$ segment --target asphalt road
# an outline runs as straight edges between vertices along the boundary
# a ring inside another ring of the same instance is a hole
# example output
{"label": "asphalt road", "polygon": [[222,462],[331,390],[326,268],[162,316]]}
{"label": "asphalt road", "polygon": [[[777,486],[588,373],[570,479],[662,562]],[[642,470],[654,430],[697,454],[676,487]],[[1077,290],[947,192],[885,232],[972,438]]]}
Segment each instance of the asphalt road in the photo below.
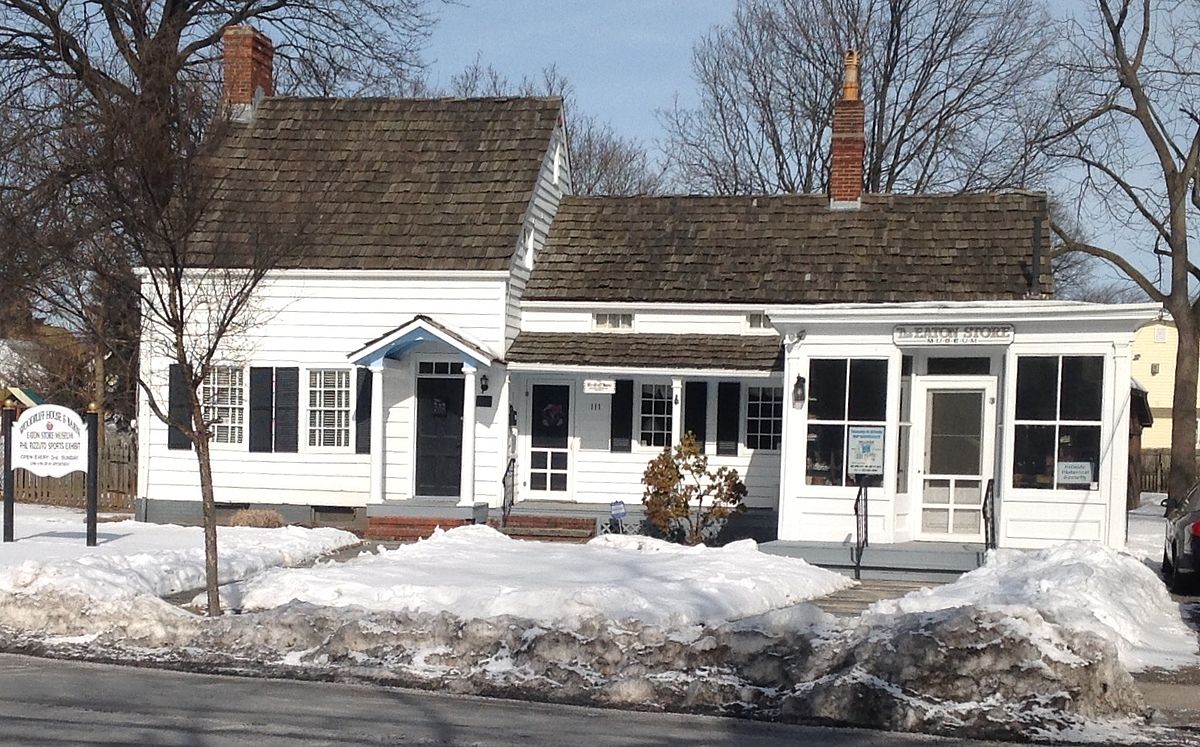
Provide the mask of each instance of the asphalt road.
{"label": "asphalt road", "polygon": [[473,698],[377,687],[214,676],[4,655],[0,655],[0,744],[74,745],[97,744],[177,745],[361,745],[384,744],[445,745],[586,745],[592,747],[615,745],[820,745],[824,746],[879,745],[884,747],[982,745],[989,743],[843,729],[802,727],[703,717],[639,713]]}

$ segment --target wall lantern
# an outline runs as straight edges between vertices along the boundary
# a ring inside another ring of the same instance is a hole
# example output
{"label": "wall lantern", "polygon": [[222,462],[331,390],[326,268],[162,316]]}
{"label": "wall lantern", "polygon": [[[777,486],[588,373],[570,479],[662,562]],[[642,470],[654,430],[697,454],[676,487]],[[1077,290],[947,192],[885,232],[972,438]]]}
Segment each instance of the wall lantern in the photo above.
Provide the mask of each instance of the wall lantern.
{"label": "wall lantern", "polygon": [[479,381],[479,387],[481,393],[486,393],[489,388],[489,383],[488,376],[485,374],[480,376]]}
{"label": "wall lantern", "polygon": [[805,404],[806,398],[806,381],[803,376],[797,375],[792,391],[792,402],[794,408],[801,408]]}

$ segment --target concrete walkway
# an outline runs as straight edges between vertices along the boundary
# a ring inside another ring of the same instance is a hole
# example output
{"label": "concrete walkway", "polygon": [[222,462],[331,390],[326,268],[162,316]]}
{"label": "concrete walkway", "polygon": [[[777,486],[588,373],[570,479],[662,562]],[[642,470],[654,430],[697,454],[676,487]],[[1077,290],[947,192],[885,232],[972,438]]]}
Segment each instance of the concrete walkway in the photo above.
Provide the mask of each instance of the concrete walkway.
{"label": "concrete walkway", "polygon": [[812,603],[829,613],[839,617],[851,617],[859,615],[870,605],[881,600],[898,598],[918,589],[941,585],[935,582],[929,582],[883,579],[863,579],[858,585],[812,601]]}

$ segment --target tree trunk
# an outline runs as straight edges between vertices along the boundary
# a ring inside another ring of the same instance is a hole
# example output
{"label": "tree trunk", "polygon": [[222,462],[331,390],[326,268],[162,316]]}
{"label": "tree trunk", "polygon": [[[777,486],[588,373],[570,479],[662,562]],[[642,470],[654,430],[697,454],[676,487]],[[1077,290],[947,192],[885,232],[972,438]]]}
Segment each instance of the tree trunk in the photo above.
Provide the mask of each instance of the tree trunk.
{"label": "tree trunk", "polygon": [[[199,469],[202,504],[204,536],[207,613],[210,617],[217,617],[221,615],[218,585],[219,584],[217,535],[214,494],[212,476],[210,446],[209,441],[205,436],[195,439],[196,453]],[[195,422],[199,422],[199,415],[195,415]]]}
{"label": "tree trunk", "polygon": [[1172,308],[1172,315],[1175,319],[1178,336],[1173,402],[1171,444],[1171,465],[1168,483],[1169,504],[1179,507],[1196,481],[1197,391],[1197,382],[1200,369],[1200,321],[1190,308],[1184,308],[1178,313]]}

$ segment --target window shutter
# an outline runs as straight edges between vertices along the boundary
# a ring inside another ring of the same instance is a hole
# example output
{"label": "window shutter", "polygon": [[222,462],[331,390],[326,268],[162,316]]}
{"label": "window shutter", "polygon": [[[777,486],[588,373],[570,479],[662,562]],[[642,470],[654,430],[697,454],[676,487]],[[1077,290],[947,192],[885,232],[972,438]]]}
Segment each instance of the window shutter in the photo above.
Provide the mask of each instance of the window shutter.
{"label": "window shutter", "polygon": [[707,436],[707,410],[708,388],[706,382],[689,381],[685,383],[684,392],[683,433],[693,432],[701,453],[705,453]]}
{"label": "window shutter", "polygon": [[357,372],[357,393],[355,409],[355,434],[356,454],[369,454],[371,450],[371,433],[373,373],[367,367],[358,367]]}
{"label": "window shutter", "polygon": [[740,429],[740,384],[736,382],[723,382],[718,385],[717,424],[717,455],[737,455]]}
{"label": "window shutter", "polygon": [[632,452],[633,406],[633,380],[617,380],[615,391],[612,396],[610,418],[610,452]]}
{"label": "window shutter", "polygon": [[275,422],[274,441],[274,451],[279,452],[298,452],[299,374],[299,368],[275,368],[275,387],[274,418]]}
{"label": "window shutter", "polygon": [[273,448],[273,369],[269,367],[251,367],[249,381],[249,452],[271,452]]}
{"label": "window shutter", "polygon": [[[179,364],[169,364],[168,416],[172,421],[185,424],[190,428],[193,424],[191,409],[187,393],[187,384],[184,378],[183,367]],[[182,431],[175,427],[168,425],[168,448],[179,450],[192,448],[192,442]]]}

